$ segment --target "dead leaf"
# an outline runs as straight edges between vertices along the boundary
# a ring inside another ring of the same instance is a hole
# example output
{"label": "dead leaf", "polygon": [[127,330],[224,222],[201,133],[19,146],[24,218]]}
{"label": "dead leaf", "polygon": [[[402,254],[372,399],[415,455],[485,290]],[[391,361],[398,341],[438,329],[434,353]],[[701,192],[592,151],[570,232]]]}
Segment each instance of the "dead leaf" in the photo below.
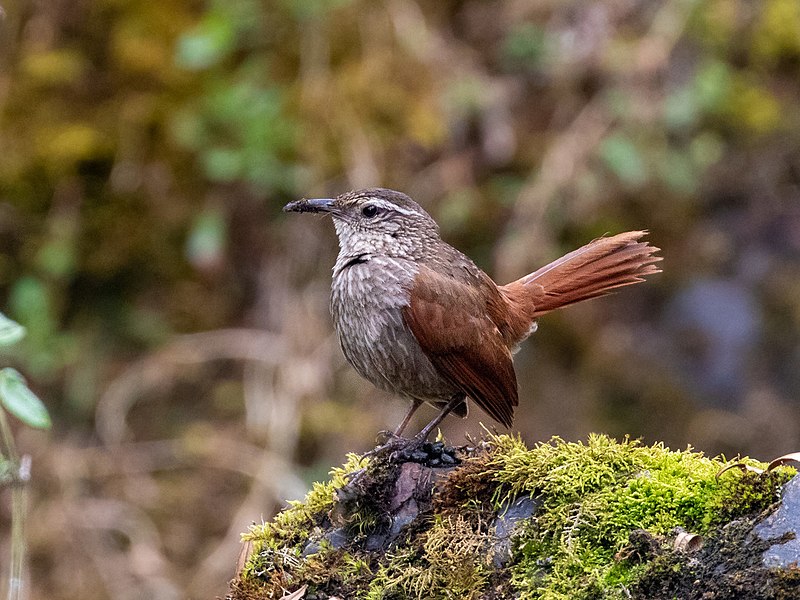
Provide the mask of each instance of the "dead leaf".
{"label": "dead leaf", "polygon": [[778,467],[791,462],[800,463],[800,451],[786,454],[771,461],[768,465],[765,470],[742,463],[743,462],[729,464],[723,468],[716,474],[716,478],[718,478],[729,469],[736,468],[746,472],[753,472],[759,474],[767,473]]}
{"label": "dead leaf", "polygon": [[304,585],[297,590],[282,597],[281,600],[298,600],[302,599],[305,595],[306,590],[308,585]]}
{"label": "dead leaf", "polygon": [[237,560],[236,573],[240,573],[244,568],[247,561],[250,557],[252,553],[253,547],[252,541],[246,541],[242,543],[242,547]]}
{"label": "dead leaf", "polygon": [[759,474],[763,474],[764,470],[741,462],[730,464],[721,469],[714,477],[718,478],[727,471],[734,468],[738,468],[744,472],[751,472]]}
{"label": "dead leaf", "polygon": [[684,531],[680,531],[676,537],[673,544],[673,549],[680,552],[691,553],[695,552],[701,549],[704,544],[704,540],[702,536]]}
{"label": "dead leaf", "polygon": [[765,470],[768,472],[779,466],[781,466],[791,462],[800,463],[800,452],[795,452],[786,454],[771,461]]}

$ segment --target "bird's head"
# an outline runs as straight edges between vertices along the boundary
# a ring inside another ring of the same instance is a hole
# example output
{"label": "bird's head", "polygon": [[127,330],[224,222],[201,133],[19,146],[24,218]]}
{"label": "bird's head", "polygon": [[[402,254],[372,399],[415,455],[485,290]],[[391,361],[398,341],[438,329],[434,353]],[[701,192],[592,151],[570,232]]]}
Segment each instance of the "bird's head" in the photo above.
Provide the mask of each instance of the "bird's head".
{"label": "bird's head", "polygon": [[439,237],[439,228],[430,215],[408,196],[400,192],[381,188],[370,188],[348,192],[332,199],[304,199],[288,203],[283,210],[287,212],[310,212],[332,215],[343,256],[355,256],[365,254],[417,259],[426,255]]}

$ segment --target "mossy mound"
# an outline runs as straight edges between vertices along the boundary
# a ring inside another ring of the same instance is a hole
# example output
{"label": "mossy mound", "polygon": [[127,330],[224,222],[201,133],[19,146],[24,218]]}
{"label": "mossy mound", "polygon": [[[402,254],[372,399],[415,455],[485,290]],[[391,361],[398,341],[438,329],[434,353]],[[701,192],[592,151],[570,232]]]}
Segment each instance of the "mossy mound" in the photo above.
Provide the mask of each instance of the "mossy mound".
{"label": "mossy mound", "polygon": [[[707,548],[715,548],[724,526],[735,521],[743,530],[779,500],[781,487],[795,472],[784,467],[763,475],[733,471],[715,477],[726,462],[691,451],[673,452],[661,445],[647,446],[628,440],[620,442],[595,434],[585,443],[570,443],[557,438],[529,449],[517,438],[494,435],[474,448],[462,448],[459,467],[444,469],[406,463],[394,453],[374,458],[354,485],[346,476],[362,467],[358,456],[350,456],[343,468],[334,470],[330,483],[316,484],[303,502],[294,503],[268,523],[254,526],[243,538],[252,545],[251,555],[232,587],[231,599],[278,598],[307,584],[304,598],[419,599],[541,599],[702,597],[701,585],[678,576],[683,572],[695,575],[702,572],[685,551],[672,549],[677,532],[688,531],[708,538]],[[760,569],[758,584],[776,598],[781,585],[797,585],[795,575]],[[713,572],[713,556],[704,556],[703,563]],[[674,583],[659,583],[667,575]]]}

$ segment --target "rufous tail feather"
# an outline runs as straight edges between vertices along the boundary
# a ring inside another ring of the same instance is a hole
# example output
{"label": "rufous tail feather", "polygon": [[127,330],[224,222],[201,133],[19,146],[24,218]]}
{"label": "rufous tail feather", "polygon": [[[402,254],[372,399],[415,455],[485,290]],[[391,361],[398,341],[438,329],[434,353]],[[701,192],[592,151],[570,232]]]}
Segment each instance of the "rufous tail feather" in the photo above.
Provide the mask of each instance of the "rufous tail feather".
{"label": "rufous tail feather", "polygon": [[644,277],[661,271],[655,264],[663,258],[653,255],[660,249],[639,240],[648,232],[644,231],[632,231],[608,237],[599,238],[516,281],[500,287],[501,292],[516,310],[521,310],[533,320],[556,309],[606,294],[617,288],[642,282]]}

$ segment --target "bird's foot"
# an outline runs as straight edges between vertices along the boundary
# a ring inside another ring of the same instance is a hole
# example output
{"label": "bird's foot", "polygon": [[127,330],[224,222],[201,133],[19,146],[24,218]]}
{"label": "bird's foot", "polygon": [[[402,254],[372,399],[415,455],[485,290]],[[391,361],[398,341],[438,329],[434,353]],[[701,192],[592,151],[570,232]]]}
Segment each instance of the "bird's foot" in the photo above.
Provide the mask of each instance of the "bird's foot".
{"label": "bird's foot", "polygon": [[416,463],[424,469],[446,469],[454,467],[462,463],[458,455],[465,449],[447,446],[442,441],[430,442],[421,437],[405,438],[390,434],[387,440],[361,457],[370,459],[367,465],[346,475],[346,483],[335,491],[338,505],[347,506],[373,496],[381,489],[385,481],[390,481],[397,477],[406,463]]}
{"label": "bird's foot", "polygon": [[441,441],[431,442],[418,435],[412,438],[404,438],[389,432],[380,432],[385,441],[364,456],[373,457],[386,457],[387,462],[398,464],[412,462],[433,468],[454,466],[460,463],[456,448],[447,446]]}
{"label": "bird's foot", "polygon": [[[377,446],[361,455],[361,462],[368,458],[371,463],[380,458],[388,456],[388,462],[392,462],[394,452],[402,448],[409,443],[413,443],[413,439],[409,439],[399,436],[388,430],[384,430],[379,432],[376,438]],[[345,475],[349,485],[357,482],[365,476],[368,467],[365,466],[355,471],[349,473]]]}
{"label": "bird's foot", "polygon": [[378,445],[375,450],[376,450],[384,446],[388,446],[401,445],[410,441],[408,438],[404,438],[400,435],[394,432],[387,430],[381,430],[376,437],[376,441]]}
{"label": "bird's foot", "polygon": [[461,461],[458,457],[458,448],[447,446],[441,441],[431,442],[418,435],[411,438],[405,438],[388,431],[381,431],[378,436],[376,447],[362,455],[362,459],[369,459],[370,465],[349,473],[347,477],[348,484],[356,484],[364,478],[371,465],[377,463],[398,465],[409,462],[417,463],[430,468],[446,468],[458,465]]}
{"label": "bird's foot", "polygon": [[384,455],[388,452],[393,452],[398,449],[405,447],[406,445],[414,442],[414,439],[404,438],[388,430],[384,430],[379,432],[376,438],[377,446],[371,450],[366,452],[361,456],[361,460],[373,458]]}

